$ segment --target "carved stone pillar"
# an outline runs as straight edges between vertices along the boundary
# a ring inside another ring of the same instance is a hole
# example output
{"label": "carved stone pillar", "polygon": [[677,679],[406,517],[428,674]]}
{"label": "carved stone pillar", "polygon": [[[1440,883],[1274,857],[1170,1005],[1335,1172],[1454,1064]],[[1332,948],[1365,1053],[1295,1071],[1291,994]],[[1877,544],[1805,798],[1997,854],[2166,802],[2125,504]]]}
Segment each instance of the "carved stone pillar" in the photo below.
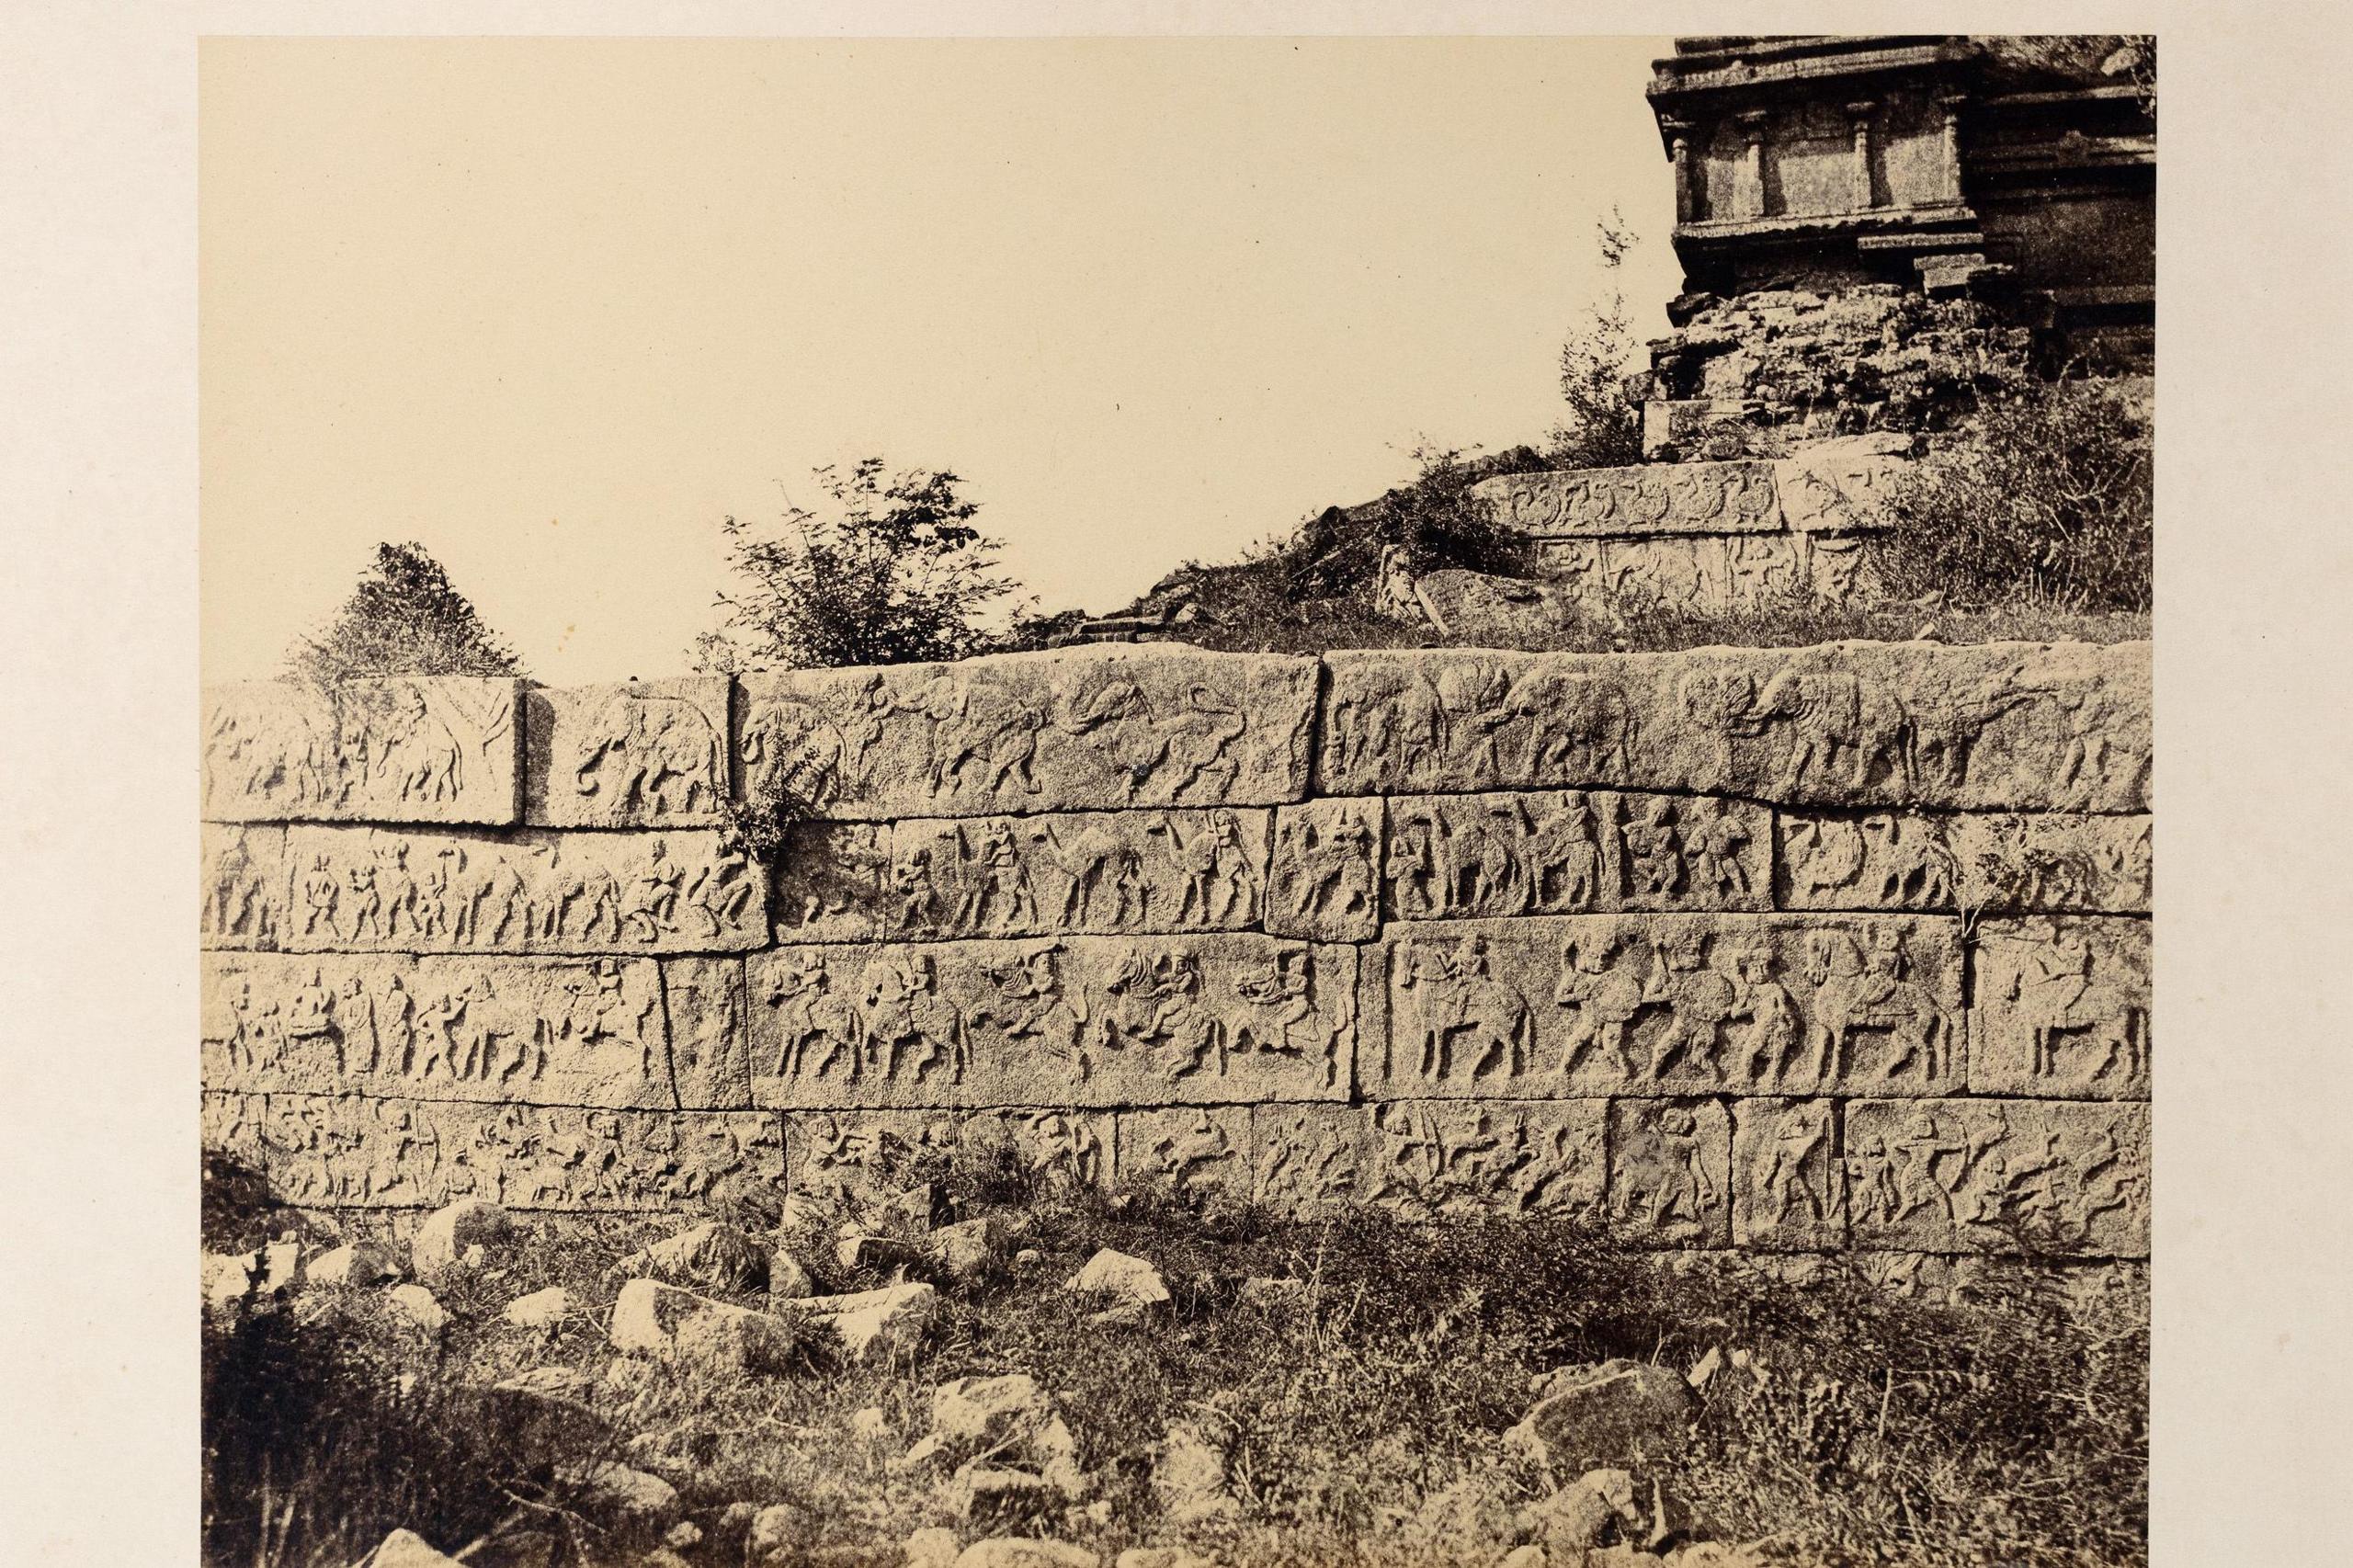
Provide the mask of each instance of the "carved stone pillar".
{"label": "carved stone pillar", "polygon": [[1856,211],[1869,210],[1876,205],[1870,165],[1870,121],[1877,106],[1873,101],[1848,102],[1844,108],[1850,123],[1853,147],[1850,206]]}
{"label": "carved stone pillar", "polygon": [[1938,104],[1941,116],[1942,163],[1946,200],[1960,202],[1963,198],[1961,156],[1960,120],[1964,96],[1957,93],[1938,97]]}
{"label": "carved stone pillar", "polygon": [[1754,219],[1767,216],[1767,196],[1764,179],[1763,153],[1768,110],[1758,109],[1743,112],[1735,118],[1746,144],[1740,172],[1738,209],[1740,216]]}
{"label": "carved stone pillar", "polygon": [[1662,122],[1670,138],[1676,217],[1677,224],[1692,222],[1697,216],[1697,204],[1691,178],[1689,135],[1691,128],[1688,122],[1669,119]]}

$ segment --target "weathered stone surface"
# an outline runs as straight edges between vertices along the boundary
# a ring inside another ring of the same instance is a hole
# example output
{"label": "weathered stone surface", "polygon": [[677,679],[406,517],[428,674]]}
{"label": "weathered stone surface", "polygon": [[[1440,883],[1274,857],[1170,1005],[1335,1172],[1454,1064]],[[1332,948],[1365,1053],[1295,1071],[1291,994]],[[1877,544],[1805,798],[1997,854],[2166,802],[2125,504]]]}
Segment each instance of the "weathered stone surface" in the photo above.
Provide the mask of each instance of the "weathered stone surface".
{"label": "weathered stone surface", "polygon": [[897,948],[816,947],[775,949],[749,960],[753,1084],[761,1103],[784,1107],[1022,1104],[1115,1105],[1343,1097],[1355,1043],[1355,950],[1239,934],[942,943]]}
{"label": "weathered stone surface", "polygon": [[2148,1106],[2053,1101],[1969,1100],[1855,1100],[1844,1111],[1851,1233],[1856,1247],[1945,1253],[2032,1253],[2131,1257],[2147,1256],[2149,1199]]}
{"label": "weathered stone surface", "polygon": [[707,1221],[641,1249],[614,1267],[618,1272],[630,1277],[653,1278],[667,1284],[702,1290],[742,1291],[757,1289],[767,1281],[767,1255],[752,1238],[735,1226]]}
{"label": "weathered stone surface", "polygon": [[402,1268],[399,1258],[390,1247],[377,1242],[363,1240],[338,1245],[308,1261],[304,1273],[313,1284],[358,1288],[400,1278]]}
{"label": "weathered stone surface", "polygon": [[445,1205],[427,1217],[411,1242],[411,1263],[416,1274],[423,1278],[460,1265],[476,1248],[507,1250],[517,1236],[515,1221],[498,1204],[482,1197],[466,1197]]}
{"label": "weathered stone surface", "polygon": [[394,1529],[365,1559],[374,1568],[459,1568],[458,1561],[438,1551],[420,1537],[406,1529]]}
{"label": "weathered stone surface", "polygon": [[814,1212],[877,1210],[892,1198],[944,1175],[952,1162],[967,1163],[978,1171],[1016,1173],[1034,1182],[1103,1187],[1111,1176],[1116,1127],[1111,1113],[1007,1108],[970,1113],[949,1110],[799,1111],[788,1115],[791,1193]]}
{"label": "weathered stone surface", "polygon": [[718,823],[730,792],[729,683],[723,676],[689,677],[528,690],[524,699],[527,735],[524,820],[538,825],[608,827],[710,825]]}
{"label": "weathered stone surface", "polygon": [[608,1332],[615,1348],[696,1368],[710,1373],[734,1375],[789,1370],[801,1340],[793,1320],[714,1301],[652,1279],[639,1278],[625,1283],[616,1298]]}
{"label": "weathered stone surface", "polygon": [[1443,635],[1513,647],[1557,632],[1571,621],[1574,593],[1560,584],[1511,577],[1458,568],[1439,568],[1410,579],[1410,595],[1418,619]]}
{"label": "weathered stone surface", "polygon": [[782,848],[773,860],[770,900],[776,941],[782,943],[865,942],[881,938],[889,861],[889,824],[801,821],[790,824]]}
{"label": "weathered stone surface", "polygon": [[354,821],[511,824],[519,818],[522,730],[517,720],[519,683],[511,679],[431,677],[348,683],[329,694],[292,682],[256,682],[208,687],[204,695],[203,817],[216,821]]}
{"label": "weathered stone surface", "polygon": [[644,1108],[675,1107],[660,977],[651,960],[222,954],[206,957],[202,999],[205,1082],[217,1088]]}
{"label": "weathered stone surface", "polygon": [[1852,1092],[1897,1083],[1925,1094],[1957,1091],[1962,1080],[1961,969],[1958,922],[1929,917],[1650,915],[1564,916],[1395,926],[1366,961],[1383,964],[1387,983],[1385,1049],[1365,1052],[1368,1089],[1382,1096],[1540,1097],[1585,1093]]}
{"label": "weathered stone surface", "polygon": [[781,1122],[769,1113],[655,1112],[290,1094],[210,1096],[235,1102],[216,1111],[222,1131],[255,1150],[275,1193],[288,1202],[312,1207],[428,1207],[475,1195],[514,1209],[652,1210],[697,1202],[727,1176],[782,1184],[784,1170]]}
{"label": "weathered stone surface", "polygon": [[323,951],[575,953],[727,950],[764,945],[768,934],[760,875],[743,856],[724,852],[715,832],[586,833],[391,830],[363,826],[300,825],[287,829],[222,828],[208,834],[204,896],[207,946]]}
{"label": "weathered stone surface", "polygon": [[1987,922],[1980,927],[1974,961],[1972,1026],[1969,1079],[1973,1092],[2052,1097],[2147,1098],[2150,1089],[2151,930],[2147,921],[2123,917],[2057,916]]}
{"label": "weathered stone surface", "polygon": [[1066,1542],[1026,1538],[998,1537],[972,1543],[956,1560],[955,1568],[1100,1568],[1100,1559],[1092,1551]]}
{"label": "weathered stone surface", "polygon": [[2145,810],[2149,767],[2149,644],[1999,644],[1966,647],[1851,642],[1801,649],[1708,649],[1644,654],[1547,654],[1461,650],[1332,653],[1318,770],[1319,793],[1466,792],[1502,788],[1616,787],[1744,795],[1793,805],[1936,806],[1971,810]]}
{"label": "weathered stone surface", "polygon": [[1749,801],[1568,790],[1399,797],[1390,801],[1384,869],[1389,918],[1412,920],[1629,910],[1759,910],[1769,907],[1772,825],[1767,809]]}
{"label": "weathered stone surface", "polygon": [[1317,677],[1314,661],[1280,655],[1219,654],[1162,644],[1146,647],[1107,645],[1004,656],[985,662],[746,676],[739,755],[744,778],[755,787],[781,769],[787,786],[833,817],[870,819],[1160,806],[1266,805],[1299,799],[1304,790],[1310,723]]}
{"label": "weathered stone surface", "polygon": [[1165,1303],[1171,1299],[1159,1271],[1148,1260],[1108,1248],[1101,1248],[1067,1281],[1066,1288],[1075,1293],[1097,1297],[1110,1303],[1150,1308]]}
{"label": "weathered stone surface", "polygon": [[1385,801],[1371,798],[1357,800],[1323,800],[1277,809],[1274,840],[1265,927],[1275,934],[1322,941],[1364,941],[1376,935],[1380,917],[1381,859],[1384,836]]}
{"label": "weathered stone surface", "polygon": [[1250,1111],[1245,1106],[1122,1111],[1118,1117],[1115,1171],[1119,1182],[1143,1182],[1165,1187],[1186,1200],[1201,1200],[1216,1194],[1245,1200],[1252,1188]]}
{"label": "weathered stone surface", "polygon": [[678,1105],[687,1109],[750,1109],[754,1104],[751,1087],[748,1009],[743,958],[682,958],[661,960],[661,987],[668,1029],[670,1073]]}
{"label": "weathered stone surface", "polygon": [[501,1313],[502,1321],[512,1326],[542,1331],[553,1330],[584,1312],[583,1305],[571,1290],[561,1285],[525,1294],[509,1302]]}
{"label": "weathered stone surface", "polygon": [[583,1510],[644,1531],[663,1528],[676,1517],[681,1505],[677,1492],[667,1483],[652,1474],[610,1460],[588,1460],[560,1466],[555,1473],[558,1485]]}
{"label": "weathered stone surface", "polygon": [[1540,1399],[1519,1424],[1506,1434],[1506,1444],[1541,1462],[1556,1475],[1586,1471],[1614,1462],[1660,1460],[1674,1455],[1687,1440],[1688,1425],[1698,1412],[1698,1402],[1684,1377],[1667,1368],[1620,1358],[1590,1366],[1559,1369],[1539,1380]]}
{"label": "weathered stone surface", "polygon": [[2069,813],[1780,813],[1778,825],[1781,853],[1780,896],[1787,908],[2009,912],[2148,912],[2152,893],[2151,818],[2144,815],[2086,815]]}
{"label": "weathered stone surface", "polygon": [[1866,435],[1814,442],[1792,457],[1771,464],[1782,517],[1790,528],[1800,531],[1874,529],[1887,527],[1890,494],[1910,464],[1903,454],[1910,449],[1910,438],[1900,435]]}
{"label": "weathered stone surface", "polygon": [[1755,1098],[1734,1101],[1732,1109],[1732,1240],[1736,1246],[1777,1250],[1836,1250],[1845,1241],[1845,1171],[1833,1105],[1829,1100]]}
{"label": "weathered stone surface", "polygon": [[910,820],[892,824],[884,934],[902,938],[1234,930],[1256,926],[1263,911],[1268,846],[1268,812],[1219,810],[1050,813],[1034,816]]}
{"label": "weathered stone surface", "polygon": [[1610,1101],[1608,1199],[1611,1220],[1637,1233],[1667,1245],[1725,1246],[1732,1237],[1731,1139],[1728,1113],[1718,1100],[1620,1100]]}
{"label": "weathered stone surface", "polygon": [[940,1299],[935,1287],[925,1283],[904,1283],[878,1290],[840,1295],[811,1297],[793,1304],[831,1335],[851,1364],[880,1365],[908,1357],[916,1349],[938,1318]]}
{"label": "weathered stone surface", "polygon": [[1472,494],[1491,505],[1499,522],[1538,536],[1586,535],[1716,534],[1779,528],[1773,465],[1754,461],[1726,461],[1547,472],[1500,476],[1476,483]]}
{"label": "weathered stone surface", "polygon": [[386,1299],[396,1314],[411,1325],[429,1335],[438,1335],[445,1330],[449,1321],[449,1314],[427,1288],[418,1284],[407,1283],[392,1287],[386,1294]]}
{"label": "weathered stone surface", "polygon": [[1299,1217],[1327,1216],[1352,1203],[1377,1206],[1415,1221],[1458,1217],[1574,1218],[1597,1209],[1604,1196],[1604,1101],[1570,1099],[1490,1104],[1441,1101],[1398,1101],[1361,1107],[1260,1107],[1254,1113],[1256,1200],[1272,1210]]}

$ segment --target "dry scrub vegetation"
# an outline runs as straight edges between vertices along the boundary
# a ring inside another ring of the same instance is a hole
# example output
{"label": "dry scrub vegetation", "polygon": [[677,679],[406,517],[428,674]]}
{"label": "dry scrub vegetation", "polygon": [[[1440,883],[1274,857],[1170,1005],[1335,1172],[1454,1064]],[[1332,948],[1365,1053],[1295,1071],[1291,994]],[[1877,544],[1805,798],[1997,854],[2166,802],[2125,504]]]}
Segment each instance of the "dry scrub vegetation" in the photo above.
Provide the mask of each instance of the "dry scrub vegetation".
{"label": "dry scrub vegetation", "polygon": [[[606,1337],[620,1257],[699,1217],[533,1219],[512,1249],[431,1281],[449,1323],[437,1336],[392,1309],[389,1287],[301,1286],[209,1309],[203,1332],[206,1561],[242,1567],[354,1563],[397,1527],[482,1568],[591,1563],[898,1565],[917,1529],[1056,1539],[1099,1555],[1179,1545],[1222,1565],[1500,1564],[1525,1538],[1514,1516],[1563,1484],[1502,1436],[1529,1407],[1533,1375],[1618,1357],[1686,1371],[1710,1366],[1688,1434],[1632,1461],[1639,1517],[1592,1563],[2125,1564],[2145,1562],[2147,1316],[2139,1289],[2083,1290],[2047,1274],[1993,1268],[1953,1301],[1904,1295],[1843,1267],[1800,1286],[1713,1259],[1644,1252],[1580,1224],[1468,1221],[1411,1227],[1369,1213],[1302,1224],[1149,1190],[1027,1192],[1002,1173],[955,1171],[946,1184],[957,1211],[1008,1219],[1007,1256],[972,1279],[942,1282],[942,1310],[925,1345],[883,1365],[851,1366],[817,1349],[779,1374],[719,1377],[616,1352]],[[927,1430],[933,1386],[964,1375],[1028,1372],[1060,1403],[1086,1478],[1079,1497],[964,1518],[939,1474],[903,1462]],[[1139,1324],[1104,1324],[1063,1282],[1104,1246],[1152,1261],[1172,1299]],[[879,1263],[848,1269],[807,1225],[760,1238],[805,1260],[820,1291],[868,1288],[923,1268],[921,1226],[903,1217]],[[522,1427],[484,1385],[540,1367],[576,1368],[590,1429]],[[575,1469],[598,1460],[654,1472],[678,1489],[667,1523],[633,1536]],[[208,1247],[244,1248],[296,1222],[217,1163],[209,1183]],[[557,1283],[575,1292],[577,1312],[546,1331],[502,1323],[506,1302]],[[1272,1303],[1241,1290],[1251,1277],[1302,1282]],[[736,1201],[723,1217],[764,1233],[777,1212]],[[1190,1481],[1171,1477],[1171,1437],[1190,1453]],[[790,1315],[790,1304],[741,1291],[724,1299]]]}

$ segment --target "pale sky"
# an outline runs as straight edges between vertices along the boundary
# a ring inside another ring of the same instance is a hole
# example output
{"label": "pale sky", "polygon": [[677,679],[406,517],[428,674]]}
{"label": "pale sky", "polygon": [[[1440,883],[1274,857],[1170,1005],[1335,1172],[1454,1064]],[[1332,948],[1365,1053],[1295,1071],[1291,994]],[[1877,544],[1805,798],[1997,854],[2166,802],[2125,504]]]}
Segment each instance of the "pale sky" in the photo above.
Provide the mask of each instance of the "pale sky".
{"label": "pale sky", "polygon": [[678,673],[722,583],[722,517],[773,517],[783,492],[813,501],[809,469],[866,454],[959,472],[1010,568],[1045,608],[1113,609],[1186,559],[1223,560],[1326,505],[1362,502],[1409,475],[1417,439],[1498,448],[1540,437],[1558,416],[1557,358],[1564,330],[1610,283],[1596,262],[1595,220],[1616,207],[1643,241],[1617,277],[1643,335],[1667,330],[1661,306],[1676,289],[1669,172],[1642,93],[1667,39],[1075,41],[206,40],[199,62],[202,649],[207,680],[271,676],[290,642],[335,608],[381,539],[422,540],[539,677],[558,682]]}

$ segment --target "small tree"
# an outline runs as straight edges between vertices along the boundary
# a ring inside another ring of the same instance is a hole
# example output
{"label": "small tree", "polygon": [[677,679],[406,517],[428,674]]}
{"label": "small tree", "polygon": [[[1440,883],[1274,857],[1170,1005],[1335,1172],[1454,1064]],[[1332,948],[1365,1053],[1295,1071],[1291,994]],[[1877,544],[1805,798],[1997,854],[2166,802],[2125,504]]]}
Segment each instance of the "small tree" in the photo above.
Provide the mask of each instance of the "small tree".
{"label": "small tree", "polygon": [[1568,408],[1565,419],[1551,434],[1547,459],[1554,467],[1574,469],[1626,466],[1642,460],[1640,410],[1625,391],[1625,378],[1638,344],[1622,290],[1615,283],[1616,273],[1635,239],[1615,209],[1608,217],[1597,221],[1596,239],[1601,268],[1613,278],[1610,292],[1569,334],[1561,355],[1561,386]]}
{"label": "small tree", "polygon": [[741,586],[718,595],[723,627],[699,639],[691,655],[697,668],[730,672],[774,667],[830,667],[956,660],[982,652],[993,643],[988,613],[1017,588],[995,565],[996,544],[971,524],[980,506],[959,493],[961,481],[953,472],[915,469],[891,473],[881,457],[870,457],[847,470],[824,467],[813,474],[830,504],[822,511],[790,504],[777,527],[758,532],[731,516],[722,525],[730,541],[729,566]]}
{"label": "small tree", "polygon": [[418,543],[379,544],[374,562],[362,575],[352,596],[320,633],[299,639],[287,656],[288,677],[327,687],[354,679],[408,675],[509,676],[526,673],[513,650],[484,625],[474,608],[451,584],[444,568]]}

